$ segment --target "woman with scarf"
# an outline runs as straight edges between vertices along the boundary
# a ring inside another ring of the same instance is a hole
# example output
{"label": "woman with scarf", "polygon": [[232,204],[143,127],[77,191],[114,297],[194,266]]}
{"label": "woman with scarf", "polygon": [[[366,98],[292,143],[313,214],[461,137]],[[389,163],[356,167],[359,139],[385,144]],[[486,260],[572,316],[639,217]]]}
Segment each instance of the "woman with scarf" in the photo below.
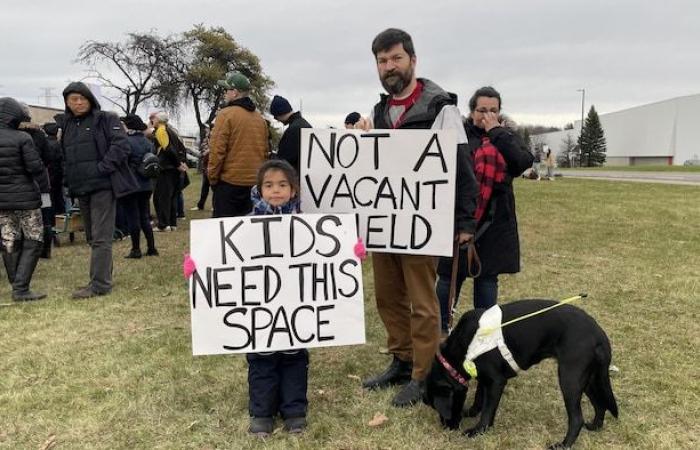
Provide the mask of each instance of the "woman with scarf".
{"label": "woman with scarf", "polygon": [[[474,277],[473,308],[488,308],[496,304],[498,293],[498,274],[517,273],[520,269],[520,251],[512,181],[532,165],[534,157],[514,129],[508,127],[500,113],[502,105],[500,95],[493,87],[481,87],[474,93],[469,102],[470,113],[465,126],[475,174],[479,189],[475,218],[477,222],[474,245],[480,260],[480,267],[476,262],[472,268],[467,263],[467,250],[460,250],[456,281],[454,311],[462,284],[468,276]],[[442,335],[447,335],[451,313],[449,299],[452,270],[452,258],[440,258],[438,269],[437,295],[440,302]]]}

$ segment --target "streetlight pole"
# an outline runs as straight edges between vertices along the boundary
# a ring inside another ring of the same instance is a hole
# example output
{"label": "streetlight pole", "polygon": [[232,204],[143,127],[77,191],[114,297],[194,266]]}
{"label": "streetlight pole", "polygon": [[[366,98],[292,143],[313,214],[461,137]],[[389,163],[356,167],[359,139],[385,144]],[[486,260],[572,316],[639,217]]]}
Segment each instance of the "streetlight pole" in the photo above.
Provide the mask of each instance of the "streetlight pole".
{"label": "streetlight pole", "polygon": [[584,120],[585,98],[585,88],[581,88],[583,89],[577,89],[577,92],[581,92],[582,94],[581,107],[581,128],[579,142],[579,167],[582,167],[582,158],[581,137],[583,132]]}

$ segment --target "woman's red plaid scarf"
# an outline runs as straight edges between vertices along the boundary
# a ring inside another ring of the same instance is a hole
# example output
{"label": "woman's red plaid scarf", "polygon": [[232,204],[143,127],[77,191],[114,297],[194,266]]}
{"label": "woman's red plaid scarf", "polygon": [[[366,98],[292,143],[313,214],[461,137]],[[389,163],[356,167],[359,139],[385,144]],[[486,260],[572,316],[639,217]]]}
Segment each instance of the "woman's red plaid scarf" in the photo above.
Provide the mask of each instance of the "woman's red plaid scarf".
{"label": "woman's red plaid scarf", "polygon": [[506,164],[502,155],[490,141],[488,137],[482,137],[482,145],[478,147],[474,153],[474,168],[476,179],[479,185],[479,194],[475,216],[477,223],[481,221],[493,192],[494,183],[504,182],[505,176]]}

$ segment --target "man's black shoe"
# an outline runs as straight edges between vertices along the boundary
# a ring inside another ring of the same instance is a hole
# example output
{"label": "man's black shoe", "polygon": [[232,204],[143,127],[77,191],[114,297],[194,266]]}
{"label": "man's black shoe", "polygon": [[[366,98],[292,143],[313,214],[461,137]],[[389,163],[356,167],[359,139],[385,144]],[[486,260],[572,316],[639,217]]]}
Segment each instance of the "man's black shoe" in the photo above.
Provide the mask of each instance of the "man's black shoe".
{"label": "man's black shoe", "polygon": [[402,388],[392,400],[392,405],[396,407],[408,407],[413,405],[422,400],[425,382],[412,379],[411,381]]}
{"label": "man's black shoe", "polygon": [[403,361],[394,356],[392,362],[384,372],[374,377],[368,379],[363,382],[363,388],[372,390],[377,389],[381,389],[398,384],[405,384],[411,380],[412,368],[412,362],[408,361]]}

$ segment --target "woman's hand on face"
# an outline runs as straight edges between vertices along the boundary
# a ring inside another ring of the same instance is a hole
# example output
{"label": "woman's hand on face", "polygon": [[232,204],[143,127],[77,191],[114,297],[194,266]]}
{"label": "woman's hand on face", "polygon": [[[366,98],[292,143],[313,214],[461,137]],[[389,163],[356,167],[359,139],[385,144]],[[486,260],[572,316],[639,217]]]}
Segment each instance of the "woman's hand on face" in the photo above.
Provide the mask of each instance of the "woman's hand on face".
{"label": "woman's hand on face", "polygon": [[483,114],[482,124],[482,128],[488,132],[492,129],[501,126],[501,124],[499,121],[499,114],[492,112],[488,112]]}

